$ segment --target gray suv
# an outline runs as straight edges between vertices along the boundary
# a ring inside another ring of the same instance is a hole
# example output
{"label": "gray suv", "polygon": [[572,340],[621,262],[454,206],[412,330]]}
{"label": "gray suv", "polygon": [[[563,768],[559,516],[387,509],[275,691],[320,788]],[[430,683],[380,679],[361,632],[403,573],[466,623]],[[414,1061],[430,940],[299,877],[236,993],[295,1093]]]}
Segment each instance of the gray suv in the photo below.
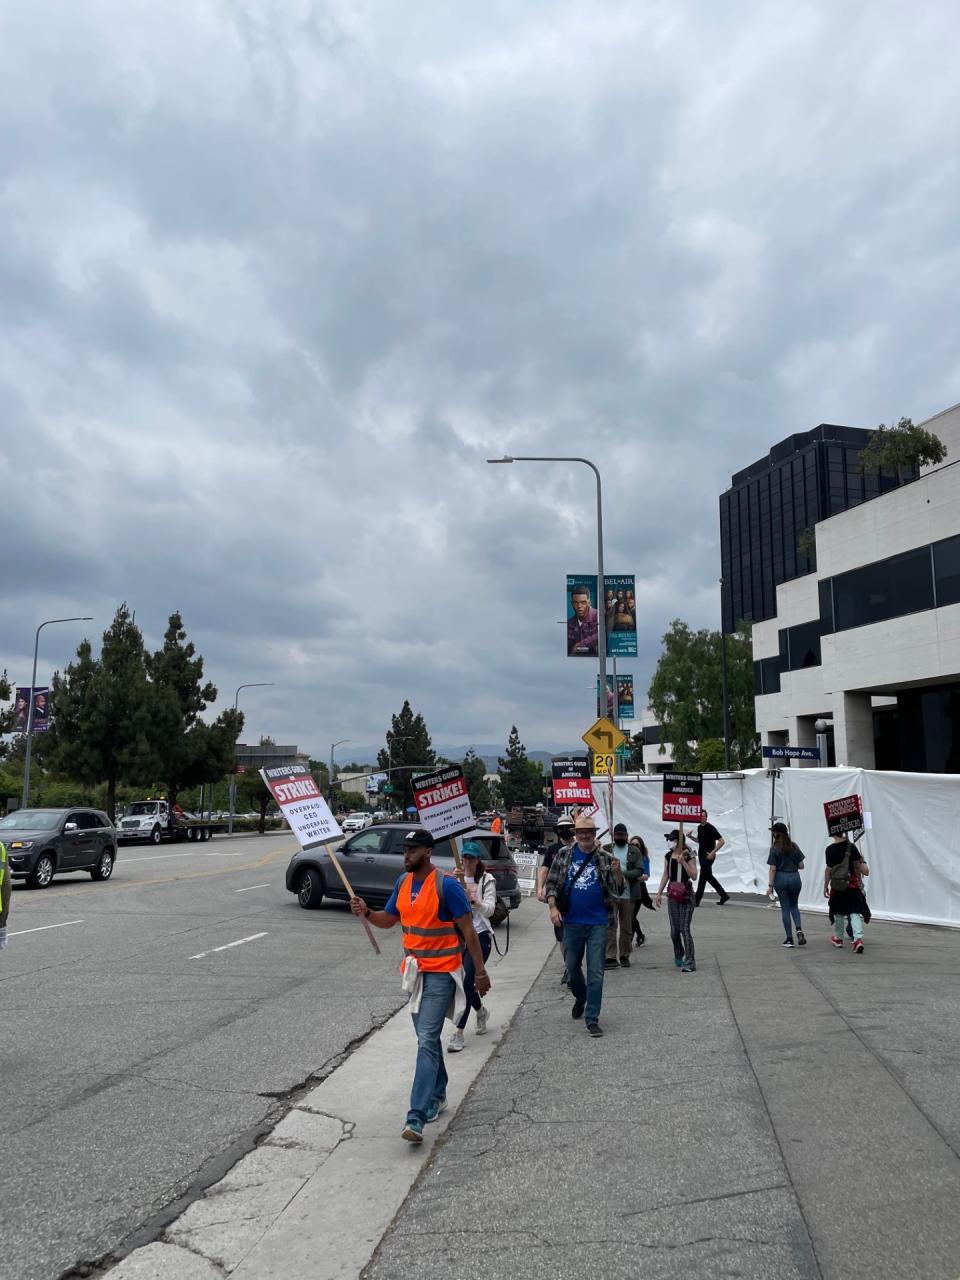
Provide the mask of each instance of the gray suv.
{"label": "gray suv", "polygon": [[[403,841],[410,824],[392,823],[373,826],[348,838],[336,852],[354,891],[373,907],[382,908],[389,899],[398,878],[403,872]],[[324,897],[346,902],[347,894],[325,850],[319,847],[307,851],[299,850],[292,858],[286,870],[286,888],[297,895],[300,906],[306,909],[318,909]],[[521,899],[515,862],[502,837],[488,830],[477,829],[466,833],[460,840],[475,840],[483,846],[483,863],[495,878],[498,898],[511,910],[519,907]],[[449,840],[440,840],[433,850],[432,862],[445,871],[453,871],[454,861]]]}
{"label": "gray suv", "polygon": [[112,874],[117,848],[116,830],[105,812],[77,807],[66,809],[20,809],[0,819],[0,840],[6,845],[11,878],[25,879],[31,888],[47,888],[56,874],[78,871],[88,872],[94,880],[108,880]]}

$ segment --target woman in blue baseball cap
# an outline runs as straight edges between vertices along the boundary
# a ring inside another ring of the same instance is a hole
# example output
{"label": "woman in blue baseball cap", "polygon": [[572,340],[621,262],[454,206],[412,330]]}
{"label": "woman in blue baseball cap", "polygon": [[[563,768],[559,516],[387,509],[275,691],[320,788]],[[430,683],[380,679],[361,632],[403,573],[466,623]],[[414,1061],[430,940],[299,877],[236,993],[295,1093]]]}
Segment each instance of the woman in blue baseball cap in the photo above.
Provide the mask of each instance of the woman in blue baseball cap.
{"label": "woman in blue baseball cap", "polygon": [[[479,841],[464,841],[462,856],[467,890],[471,905],[473,922],[485,963],[490,954],[493,937],[490,921],[496,908],[497,898],[495,878],[485,868],[481,859],[483,850]],[[487,1031],[488,1012],[475,988],[474,980],[475,972],[472,959],[467,951],[464,956],[464,990],[467,1001],[467,1007],[448,1042],[448,1052],[459,1052],[465,1048],[464,1031],[471,1009],[476,1010],[477,1034],[482,1036]]]}

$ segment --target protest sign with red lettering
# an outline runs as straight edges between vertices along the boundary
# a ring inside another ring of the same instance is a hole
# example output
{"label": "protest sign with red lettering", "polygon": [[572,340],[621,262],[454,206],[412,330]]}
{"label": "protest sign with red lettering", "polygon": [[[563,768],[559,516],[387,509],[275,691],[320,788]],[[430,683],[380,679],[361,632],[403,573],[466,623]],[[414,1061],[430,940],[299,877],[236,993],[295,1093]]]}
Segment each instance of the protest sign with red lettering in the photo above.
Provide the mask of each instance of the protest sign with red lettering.
{"label": "protest sign with red lettering", "polygon": [[593,799],[589,762],[587,756],[573,756],[569,757],[557,757],[552,760],[552,783],[554,803],[559,806],[592,803]]}
{"label": "protest sign with red lettering", "polygon": [[842,834],[864,828],[864,820],[861,799],[859,795],[853,795],[824,803],[824,813],[830,836]]}
{"label": "protest sign with red lettering", "polygon": [[322,796],[320,790],[307,765],[300,763],[292,763],[286,765],[261,768],[260,775],[301,845],[305,849],[340,838],[343,834]]}
{"label": "protest sign with red lettering", "polygon": [[663,775],[662,820],[666,822],[697,823],[701,822],[703,786],[702,773],[665,773]]}
{"label": "protest sign with red lettering", "polygon": [[471,829],[476,825],[469,797],[469,790],[460,766],[450,766],[431,774],[412,779],[413,796],[421,825],[438,840],[452,837]]}

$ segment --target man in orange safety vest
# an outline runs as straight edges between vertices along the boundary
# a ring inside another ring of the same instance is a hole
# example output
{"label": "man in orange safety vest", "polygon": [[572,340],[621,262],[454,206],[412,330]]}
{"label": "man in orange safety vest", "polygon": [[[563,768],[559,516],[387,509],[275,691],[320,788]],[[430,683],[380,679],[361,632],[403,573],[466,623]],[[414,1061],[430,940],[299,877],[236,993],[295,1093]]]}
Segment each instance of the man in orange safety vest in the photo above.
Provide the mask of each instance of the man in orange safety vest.
{"label": "man in orange safety vest", "polygon": [[410,1005],[418,1043],[416,1066],[403,1139],[416,1145],[422,1142],[424,1124],[434,1121],[446,1105],[447,1076],[441,1039],[444,1021],[452,1007],[454,1018],[466,1008],[462,979],[461,938],[474,962],[476,991],[481,997],[491,989],[480,946],[472,921],[470,901],[458,881],[431,865],[435,839],[426,829],[412,829],[404,839],[404,873],[399,878],[383,911],[372,910],[361,897],[351,898],[351,910],[378,928],[387,929],[402,924],[404,955],[401,965],[405,988],[411,991]]}

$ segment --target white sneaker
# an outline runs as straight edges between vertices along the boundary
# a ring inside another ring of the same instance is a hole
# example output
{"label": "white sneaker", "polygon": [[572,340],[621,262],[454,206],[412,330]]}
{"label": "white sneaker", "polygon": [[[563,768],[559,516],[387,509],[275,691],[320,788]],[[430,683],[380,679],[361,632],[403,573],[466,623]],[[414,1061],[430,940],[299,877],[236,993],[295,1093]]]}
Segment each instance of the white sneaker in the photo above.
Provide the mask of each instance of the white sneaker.
{"label": "white sneaker", "polygon": [[451,1036],[447,1045],[448,1052],[454,1053],[462,1051],[465,1047],[465,1042],[463,1032],[457,1029]]}
{"label": "white sneaker", "polygon": [[487,1026],[489,1014],[485,1007],[482,1005],[476,1012],[476,1035],[483,1035],[487,1033]]}

